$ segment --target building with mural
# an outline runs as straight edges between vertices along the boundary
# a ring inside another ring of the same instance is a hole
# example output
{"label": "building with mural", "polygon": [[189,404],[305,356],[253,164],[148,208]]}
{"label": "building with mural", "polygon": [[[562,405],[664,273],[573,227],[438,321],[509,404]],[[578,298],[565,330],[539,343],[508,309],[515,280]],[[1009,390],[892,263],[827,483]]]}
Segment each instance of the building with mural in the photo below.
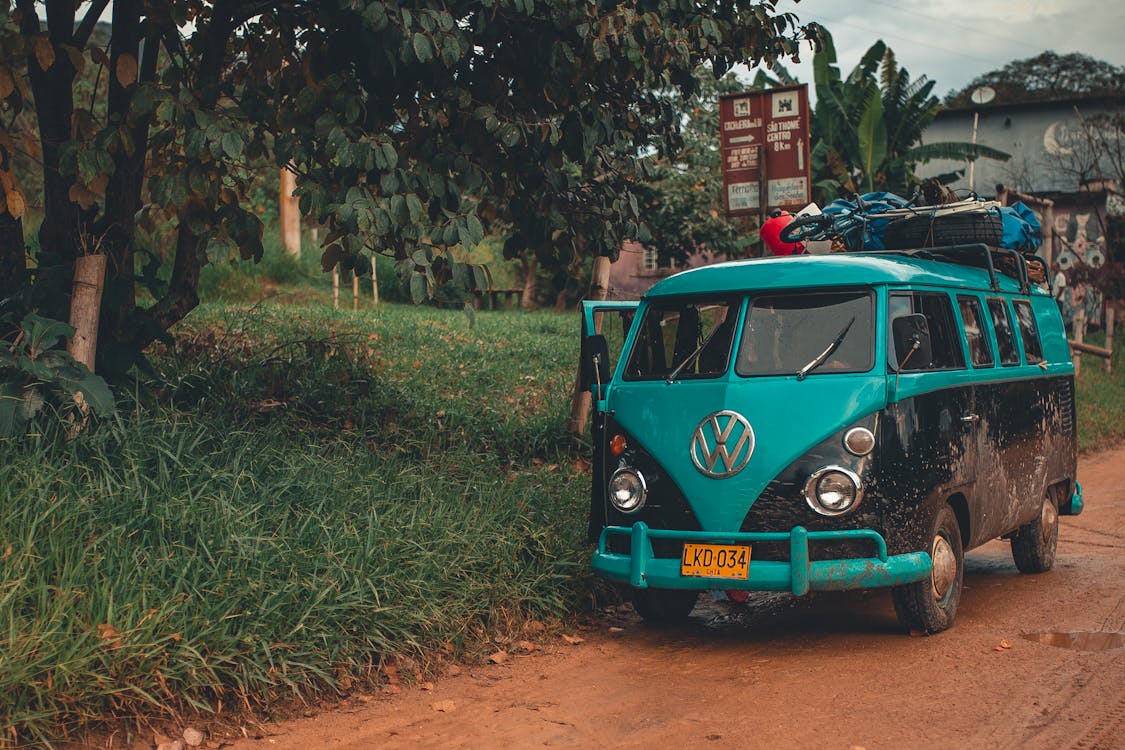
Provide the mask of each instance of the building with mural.
{"label": "building with mural", "polygon": [[[991,104],[942,111],[923,135],[924,143],[971,140],[974,114],[979,114],[977,142],[1012,154],[1007,162],[979,159],[973,167],[974,190],[983,197],[997,197],[1007,203],[1021,199],[1038,214],[1045,235],[1041,253],[1062,272],[1068,283],[1059,300],[1069,323],[1077,311],[1082,309],[1088,322],[1097,323],[1102,317],[1103,297],[1088,280],[1096,281],[1109,260],[1125,261],[1125,257],[1113,258],[1114,250],[1109,244],[1109,228],[1113,218],[1125,216],[1125,201],[1111,165],[1101,163],[1091,145],[1093,128],[1105,127],[1104,118],[1125,115],[1125,92],[1116,96],[1085,97],[1057,100]],[[960,195],[970,192],[968,164],[937,159],[918,168],[920,176],[927,177],[964,169],[964,176],[949,185]],[[1116,131],[1107,140],[1118,144],[1118,162],[1125,142],[1118,119]]]}

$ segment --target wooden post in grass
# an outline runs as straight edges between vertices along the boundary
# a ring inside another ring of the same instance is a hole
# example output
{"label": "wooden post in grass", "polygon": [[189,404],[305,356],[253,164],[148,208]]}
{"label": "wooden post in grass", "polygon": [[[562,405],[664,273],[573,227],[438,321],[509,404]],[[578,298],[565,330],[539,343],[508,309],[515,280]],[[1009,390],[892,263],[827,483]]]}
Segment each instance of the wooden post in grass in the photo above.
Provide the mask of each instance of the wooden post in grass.
{"label": "wooden post in grass", "polygon": [[1105,311],[1105,324],[1104,328],[1105,332],[1105,347],[1108,353],[1104,360],[1104,369],[1107,374],[1112,373],[1113,352],[1115,328],[1115,306],[1111,303],[1107,303]]}
{"label": "wooden post in grass", "polygon": [[338,266],[332,268],[332,291],[333,309],[339,309],[340,274]]}
{"label": "wooden post in grass", "polygon": [[353,271],[352,278],[353,304],[353,310],[358,310],[359,304],[359,275]]}
{"label": "wooden post in grass", "polygon": [[[95,366],[98,328],[106,267],[106,256],[100,253],[77,257],[75,264],[69,321],[75,332],[67,346],[67,350],[75,360],[83,364],[93,373]],[[81,391],[74,393],[74,399],[80,416],[72,420],[68,430],[68,438],[73,439],[85,429],[88,422],[89,408]]]}
{"label": "wooden post in grass", "polygon": [[298,200],[293,194],[296,187],[295,180],[295,174],[288,169],[282,168],[280,172],[279,219],[281,233],[282,245],[287,254],[299,259],[301,253],[300,226],[300,216]]}
{"label": "wooden post in grass", "polygon": [[[1084,309],[1080,308],[1075,311],[1073,319],[1073,337],[1072,341],[1082,345],[1086,326],[1086,315]],[[1076,379],[1080,375],[1081,363],[1081,351],[1076,348],[1072,347],[1072,362],[1074,366]]]}
{"label": "wooden post in grass", "polygon": [[[591,393],[587,390],[581,388],[581,362],[573,386],[571,415],[568,424],[568,431],[579,436],[583,436],[591,405]],[[588,299],[596,301],[602,301],[608,298],[609,289],[611,261],[607,256],[598,256],[594,261],[591,278],[591,285]],[[595,333],[601,333],[601,315],[594,315]]]}
{"label": "wooden post in grass", "polygon": [[75,332],[67,347],[69,353],[93,373],[95,366],[95,362],[99,316],[106,269],[106,256],[102,254],[80,256],[76,259],[69,321]]}
{"label": "wooden post in grass", "polygon": [[377,282],[377,278],[376,259],[375,254],[372,254],[371,261],[371,272],[372,294],[373,305],[378,305],[379,301],[379,296]]}

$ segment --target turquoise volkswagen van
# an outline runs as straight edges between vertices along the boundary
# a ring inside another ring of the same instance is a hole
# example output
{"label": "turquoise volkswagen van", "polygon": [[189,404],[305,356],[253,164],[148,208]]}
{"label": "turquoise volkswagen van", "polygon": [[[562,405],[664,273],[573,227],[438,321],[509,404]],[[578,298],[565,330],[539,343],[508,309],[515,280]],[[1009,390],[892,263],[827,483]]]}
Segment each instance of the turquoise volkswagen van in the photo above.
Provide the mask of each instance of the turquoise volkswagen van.
{"label": "turquoise volkswagen van", "polygon": [[[590,528],[595,572],[631,588],[636,609],[647,620],[687,618],[701,591],[722,591],[739,600],[752,591],[816,591],[891,587],[897,616],[908,630],[934,633],[952,626],[961,594],[964,552],[1000,536],[1010,540],[1015,564],[1025,574],[1049,570],[1054,562],[1060,514],[1079,514],[1083,504],[1076,476],[1076,428],[1073,368],[1060,315],[1050,292],[1029,281],[1029,258],[981,244],[908,251],[755,259],[697,268],[662,280],[640,301],[584,304],[582,376],[596,403]],[[624,340],[618,357],[612,356],[607,340]]]}

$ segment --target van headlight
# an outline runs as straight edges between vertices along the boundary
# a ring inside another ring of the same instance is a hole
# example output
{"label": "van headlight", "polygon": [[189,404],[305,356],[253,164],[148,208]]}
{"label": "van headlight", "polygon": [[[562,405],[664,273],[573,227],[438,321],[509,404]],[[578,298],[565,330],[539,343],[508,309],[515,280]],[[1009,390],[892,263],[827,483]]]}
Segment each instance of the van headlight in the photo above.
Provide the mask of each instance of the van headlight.
{"label": "van headlight", "polygon": [[853,509],[862,498],[863,488],[858,476],[853,472],[840,466],[828,466],[820,469],[813,473],[806,482],[803,493],[808,505],[819,514],[830,516],[841,515]]}
{"label": "van headlight", "polygon": [[643,476],[639,471],[630,467],[623,467],[614,472],[609,483],[609,498],[614,507],[625,513],[632,513],[641,509],[645,502],[647,494],[647,485]]}

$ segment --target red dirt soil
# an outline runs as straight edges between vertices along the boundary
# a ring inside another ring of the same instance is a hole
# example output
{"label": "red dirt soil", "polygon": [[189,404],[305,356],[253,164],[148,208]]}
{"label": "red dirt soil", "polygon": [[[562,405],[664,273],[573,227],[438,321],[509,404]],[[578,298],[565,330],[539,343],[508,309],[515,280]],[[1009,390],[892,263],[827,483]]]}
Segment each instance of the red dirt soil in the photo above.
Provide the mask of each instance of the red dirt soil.
{"label": "red dirt soil", "polygon": [[688,625],[673,628],[645,626],[626,608],[594,621],[575,646],[560,638],[536,653],[443,676],[428,689],[406,688],[398,695],[347,701],[338,710],[270,727],[263,739],[238,741],[237,750],[328,748],[472,748],[560,746],[579,748],[816,748],[863,749],[940,748],[1115,750],[1125,749],[1125,648],[1094,650],[1061,648],[1031,640],[1036,634],[1082,632],[1123,633],[1125,624],[1125,446],[1080,461],[1087,510],[1080,516],[1062,518],[1056,567],[1044,575],[1022,576],[1014,568],[1007,541],[995,541],[969,554],[957,623],[951,631],[932,637],[910,637],[899,631],[888,591],[819,594],[803,598],[775,595],[753,597],[748,607],[701,601]]}

